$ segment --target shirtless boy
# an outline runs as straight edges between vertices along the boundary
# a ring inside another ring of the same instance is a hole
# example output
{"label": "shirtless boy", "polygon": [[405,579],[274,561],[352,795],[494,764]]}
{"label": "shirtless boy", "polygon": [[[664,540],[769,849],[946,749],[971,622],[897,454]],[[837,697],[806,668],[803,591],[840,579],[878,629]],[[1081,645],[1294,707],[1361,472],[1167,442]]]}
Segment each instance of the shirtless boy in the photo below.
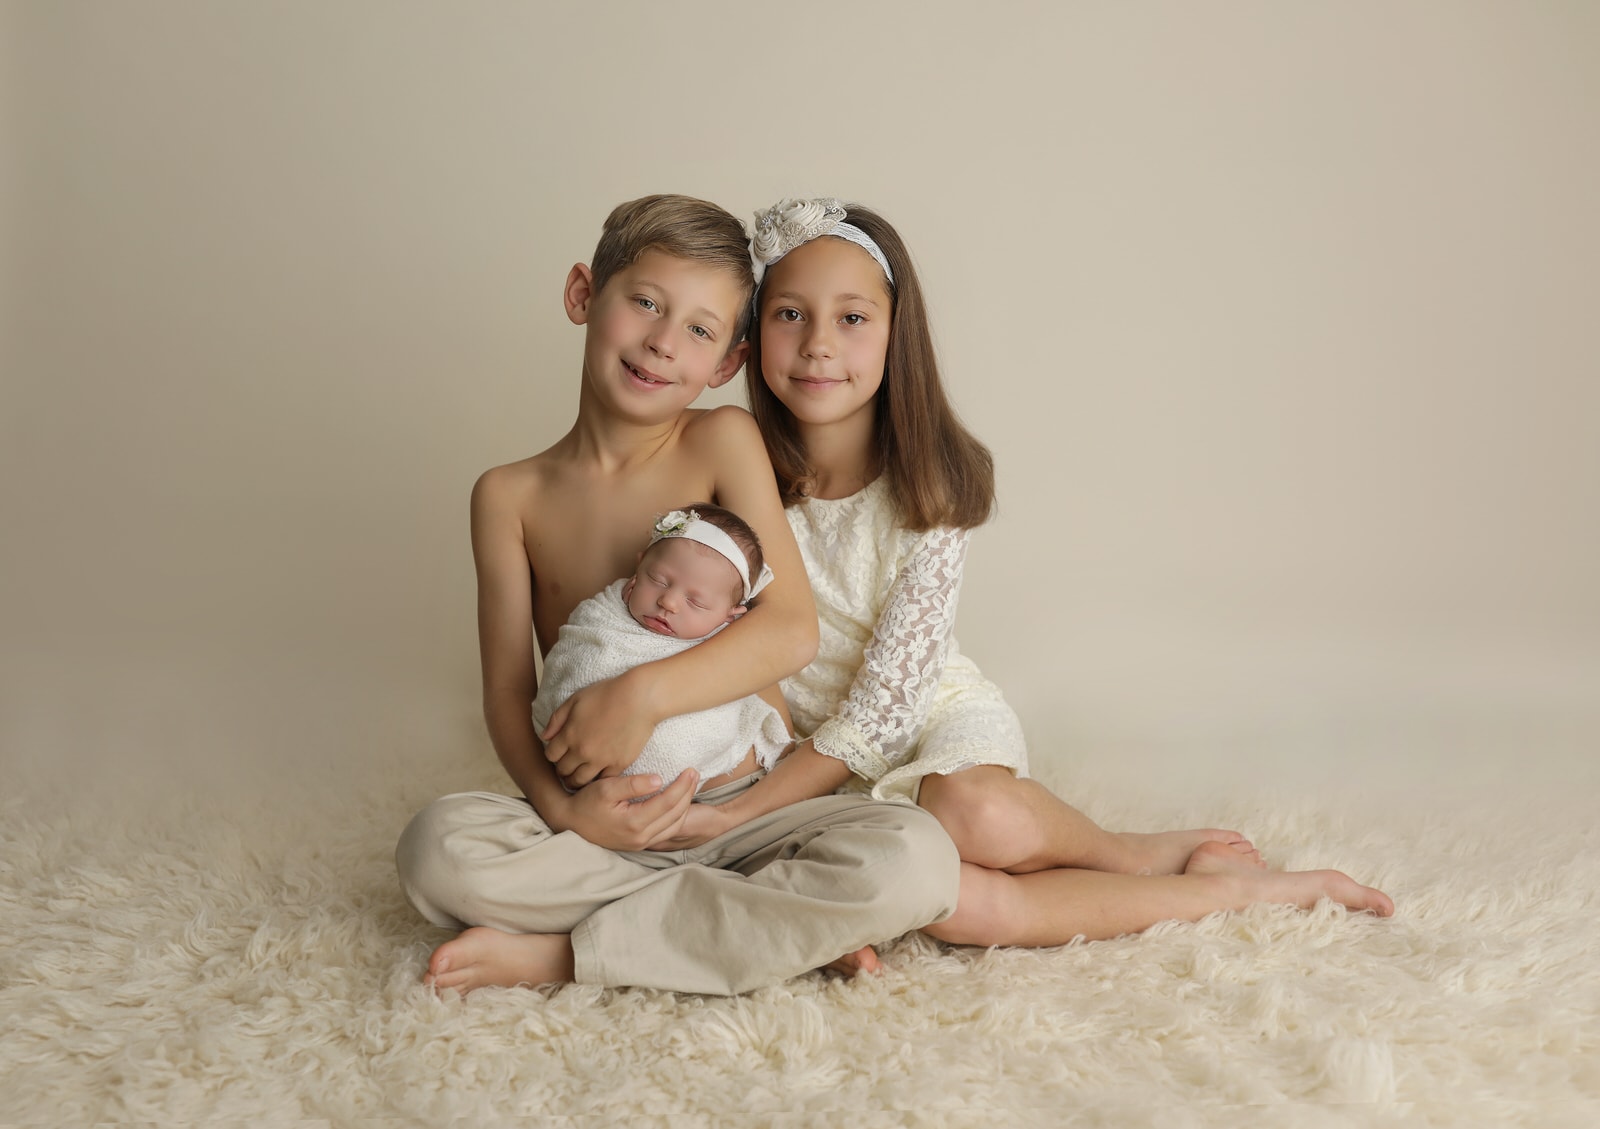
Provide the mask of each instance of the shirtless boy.
{"label": "shirtless boy", "polygon": [[[732,799],[761,776],[752,762],[702,785],[690,770],[671,783],[646,775],[602,777],[569,794],[561,779],[589,779],[588,763],[634,760],[658,721],[764,691],[777,704],[776,682],[809,663],[817,644],[816,612],[759,433],[742,408],[691,409],[700,391],[726,383],[742,366],[753,281],[745,232],[738,220],[716,206],[681,196],[653,196],[621,205],[608,218],[592,263],[571,268],[563,295],[568,318],[586,329],[578,417],[566,436],[538,456],[487,471],[474,486],[471,505],[485,717],[495,750],[522,797],[467,792],[437,800],[411,820],[396,851],[405,893],[430,922],[467,931],[434,951],[425,980],[450,989],[570,981],[728,994],[775,982],[949,915],[955,907],[959,869],[953,845],[931,816],[905,805],[832,795],[800,802],[699,843],[694,809]],[[758,534],[777,577],[756,607],[706,643],[577,691],[536,734],[529,711],[536,691],[534,640],[547,652],[574,606],[633,567],[639,529],[686,497],[707,497],[742,516]]]}

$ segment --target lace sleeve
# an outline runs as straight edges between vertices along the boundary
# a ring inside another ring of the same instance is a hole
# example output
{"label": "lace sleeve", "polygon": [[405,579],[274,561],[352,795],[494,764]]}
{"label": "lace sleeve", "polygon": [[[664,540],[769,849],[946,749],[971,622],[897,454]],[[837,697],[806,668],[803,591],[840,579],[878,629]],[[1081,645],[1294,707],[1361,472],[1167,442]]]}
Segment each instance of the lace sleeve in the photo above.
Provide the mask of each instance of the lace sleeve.
{"label": "lace sleeve", "polygon": [[911,757],[941,678],[954,623],[970,530],[938,528],[927,532],[898,575],[879,615],[862,663],[838,712],[820,725],[812,738],[817,751],[844,761],[858,776],[872,782]]}

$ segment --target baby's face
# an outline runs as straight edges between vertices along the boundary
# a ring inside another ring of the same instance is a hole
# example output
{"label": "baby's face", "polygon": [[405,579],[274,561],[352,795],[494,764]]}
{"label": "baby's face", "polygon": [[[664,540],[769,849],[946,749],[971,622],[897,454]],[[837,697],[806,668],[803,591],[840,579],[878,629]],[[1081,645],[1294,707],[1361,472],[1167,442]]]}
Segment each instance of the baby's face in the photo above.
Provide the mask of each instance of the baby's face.
{"label": "baby's face", "polygon": [[622,593],[630,614],[639,624],[656,633],[684,639],[699,639],[746,611],[738,602],[743,587],[736,570],[728,560],[712,549],[683,537],[663,538],[644,553],[635,574]]}

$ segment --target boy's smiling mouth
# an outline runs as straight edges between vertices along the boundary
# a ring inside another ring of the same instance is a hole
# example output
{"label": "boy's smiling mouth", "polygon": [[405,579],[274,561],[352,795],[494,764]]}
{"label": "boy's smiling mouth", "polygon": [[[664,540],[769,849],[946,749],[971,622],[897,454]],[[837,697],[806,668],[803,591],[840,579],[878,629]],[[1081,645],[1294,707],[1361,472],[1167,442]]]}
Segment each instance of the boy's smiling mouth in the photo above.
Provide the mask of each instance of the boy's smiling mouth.
{"label": "boy's smiling mouth", "polygon": [[645,370],[636,367],[623,360],[622,365],[636,381],[651,386],[663,386],[669,384],[670,382]]}

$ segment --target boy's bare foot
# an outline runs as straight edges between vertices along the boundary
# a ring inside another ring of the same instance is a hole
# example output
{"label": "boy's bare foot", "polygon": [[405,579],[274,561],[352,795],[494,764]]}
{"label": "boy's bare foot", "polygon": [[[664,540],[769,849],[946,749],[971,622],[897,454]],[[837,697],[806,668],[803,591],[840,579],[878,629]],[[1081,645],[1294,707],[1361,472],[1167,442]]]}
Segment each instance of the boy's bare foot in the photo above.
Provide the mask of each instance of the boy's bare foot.
{"label": "boy's bare foot", "polygon": [[1230,849],[1245,858],[1260,864],[1259,854],[1253,844],[1237,831],[1221,829],[1192,829],[1157,833],[1115,833],[1125,852],[1123,863],[1115,868],[1123,873],[1161,875],[1183,873],[1190,859],[1201,845],[1215,843]]}
{"label": "boy's bare foot", "polygon": [[881,965],[874,948],[869,945],[849,954],[844,955],[825,966],[826,969],[851,977],[863,973],[873,974],[880,970]]}
{"label": "boy's bare foot", "polygon": [[438,991],[455,990],[463,995],[479,987],[491,986],[514,987],[573,981],[573,955],[569,936],[564,934],[512,934],[486,927],[474,927],[438,947],[431,956],[423,982]]}
{"label": "boy's bare foot", "polygon": [[1356,912],[1371,912],[1383,918],[1394,913],[1393,901],[1379,890],[1361,885],[1340,871],[1332,870],[1293,872],[1262,870],[1244,859],[1227,844],[1208,842],[1196,848],[1184,870],[1185,874],[1225,876],[1238,884],[1237,908],[1256,903],[1291,904],[1303,909],[1312,908],[1325,896]]}

